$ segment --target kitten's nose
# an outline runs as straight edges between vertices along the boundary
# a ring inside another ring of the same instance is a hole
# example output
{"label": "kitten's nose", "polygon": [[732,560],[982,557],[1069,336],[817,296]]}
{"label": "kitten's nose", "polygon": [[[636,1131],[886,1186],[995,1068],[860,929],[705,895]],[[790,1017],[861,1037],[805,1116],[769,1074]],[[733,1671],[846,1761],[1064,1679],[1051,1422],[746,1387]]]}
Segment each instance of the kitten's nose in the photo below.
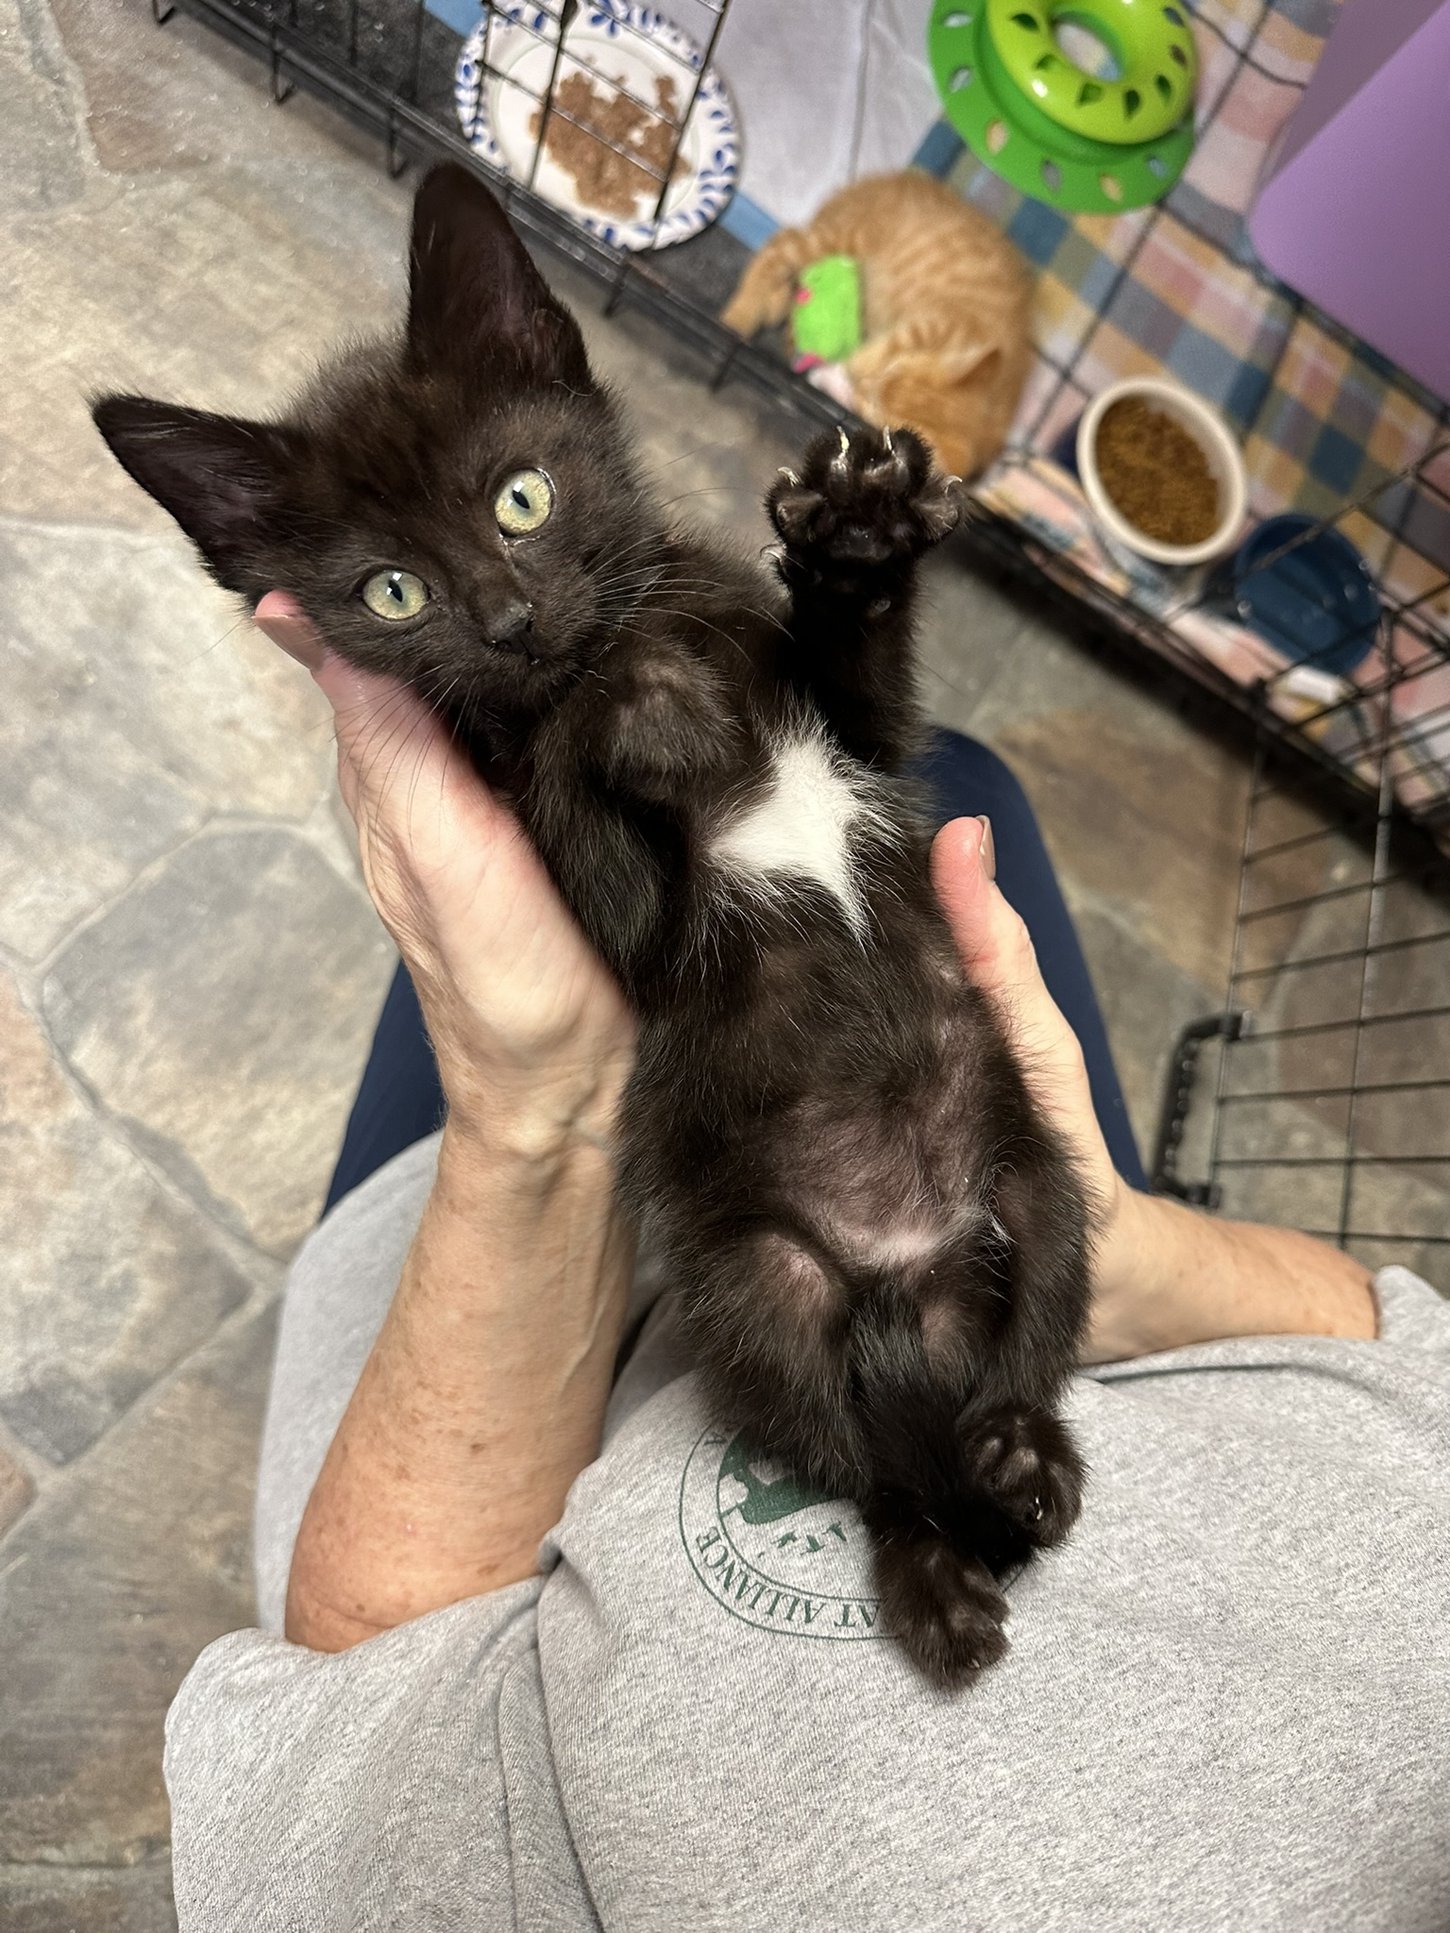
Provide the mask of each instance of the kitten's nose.
{"label": "kitten's nose", "polygon": [[490,642],[497,647],[507,649],[520,647],[532,628],[533,608],[528,601],[520,597],[512,597],[502,606],[493,617],[490,629]]}

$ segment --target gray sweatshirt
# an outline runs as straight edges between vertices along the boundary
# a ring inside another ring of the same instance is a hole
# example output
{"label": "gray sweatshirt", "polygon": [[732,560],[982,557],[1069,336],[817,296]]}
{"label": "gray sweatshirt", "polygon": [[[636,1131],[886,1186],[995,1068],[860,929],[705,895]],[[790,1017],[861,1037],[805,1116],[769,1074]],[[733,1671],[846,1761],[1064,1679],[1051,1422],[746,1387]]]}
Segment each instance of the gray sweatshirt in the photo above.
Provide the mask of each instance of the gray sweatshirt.
{"label": "gray sweatshirt", "polygon": [[1083,1372],[1068,1405],[1093,1478],[1073,1537],[1010,1584],[1012,1652],[972,1692],[952,1699],[922,1685],[879,1624],[862,1526],[850,1507],[804,1490],[711,1422],[680,1352],[670,1296],[659,1296],[612,1398],[605,1444],[544,1545],[539,1578],[435,1613],[334,1657],[292,1647],[279,1635],[287,1564],[308,1491],[392,1293],[432,1175],[434,1144],[421,1143],[345,1200],[301,1252],[288,1289],[258,1496],[259,1629],[232,1633],[202,1653],[167,1723],[177,1902],[183,1933],[420,1929],[446,1933],[790,1929],[789,1933],[946,1929],[953,1933],[1446,1932],[1450,1921],[1450,1306],[1404,1270],[1379,1276],[1380,1341],[1268,1338],[1208,1345]]}

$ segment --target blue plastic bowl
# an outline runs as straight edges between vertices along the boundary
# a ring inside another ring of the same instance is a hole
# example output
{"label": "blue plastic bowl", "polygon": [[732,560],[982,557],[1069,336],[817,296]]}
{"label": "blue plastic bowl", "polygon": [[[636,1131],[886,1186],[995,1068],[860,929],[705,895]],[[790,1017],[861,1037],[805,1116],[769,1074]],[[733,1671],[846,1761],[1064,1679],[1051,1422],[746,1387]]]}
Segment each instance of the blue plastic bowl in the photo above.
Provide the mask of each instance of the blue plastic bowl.
{"label": "blue plastic bowl", "polygon": [[1331,526],[1285,550],[1294,538],[1314,529],[1317,519],[1302,513],[1285,513],[1260,523],[1214,579],[1211,597],[1232,616],[1264,638],[1292,662],[1310,664],[1331,674],[1347,676],[1370,654],[1377,636],[1383,610],[1373,576],[1363,557],[1342,533]]}

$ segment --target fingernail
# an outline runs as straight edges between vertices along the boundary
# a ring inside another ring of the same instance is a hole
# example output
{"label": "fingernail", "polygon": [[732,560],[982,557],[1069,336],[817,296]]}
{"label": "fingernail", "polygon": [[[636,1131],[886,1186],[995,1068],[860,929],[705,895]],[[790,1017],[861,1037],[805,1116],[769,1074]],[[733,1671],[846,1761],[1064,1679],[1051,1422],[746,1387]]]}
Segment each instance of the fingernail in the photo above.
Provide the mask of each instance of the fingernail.
{"label": "fingernail", "polygon": [[988,878],[994,880],[996,872],[996,860],[994,839],[990,819],[985,815],[978,815],[982,833],[979,849],[979,858],[983,871]]}
{"label": "fingernail", "polygon": [[319,646],[311,639],[303,635],[295,639],[279,636],[276,640],[284,651],[315,676],[325,663],[328,655],[325,649]]}
{"label": "fingernail", "polygon": [[305,627],[299,625],[275,620],[259,626],[274,644],[310,672],[316,673],[326,657],[325,650]]}
{"label": "fingernail", "polygon": [[270,640],[309,671],[315,673],[328,655],[322,641],[291,601],[276,593],[268,593],[253,612],[254,621]]}

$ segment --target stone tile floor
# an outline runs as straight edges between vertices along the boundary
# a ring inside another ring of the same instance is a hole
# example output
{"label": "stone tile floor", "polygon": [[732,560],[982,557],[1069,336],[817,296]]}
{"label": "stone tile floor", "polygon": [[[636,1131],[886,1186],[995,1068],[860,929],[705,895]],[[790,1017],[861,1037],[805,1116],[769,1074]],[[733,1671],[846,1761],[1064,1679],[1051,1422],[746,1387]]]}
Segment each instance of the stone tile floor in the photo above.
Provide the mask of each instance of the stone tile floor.
{"label": "stone tile floor", "polygon": [[[247,1514],[275,1300],[287,1257],[315,1214],[391,961],[333,807],[330,735],[312,688],[203,579],[171,525],[120,475],[90,428],[83,399],[96,386],[134,385],[215,407],[266,408],[335,337],[389,317],[398,301],[408,193],[324,108],[269,103],[263,74],[187,19],[156,31],[145,0],[0,0],[0,222],[9,270],[0,283],[0,521],[4,702],[0,717],[0,1904],[8,1933],[161,1928],[171,1925],[160,1721],[174,1687],[201,1645],[250,1617]],[[1141,1138],[1150,1140],[1164,1058],[1177,1026],[1216,1005],[1227,963],[1246,775],[1243,757],[949,558],[936,565],[926,647],[929,695],[938,717],[982,735],[1014,760],[1038,806],[1093,962]],[[661,482],[698,512],[761,540],[757,495],[793,435],[747,394],[707,395],[641,323],[588,323],[596,359],[635,404]]]}

